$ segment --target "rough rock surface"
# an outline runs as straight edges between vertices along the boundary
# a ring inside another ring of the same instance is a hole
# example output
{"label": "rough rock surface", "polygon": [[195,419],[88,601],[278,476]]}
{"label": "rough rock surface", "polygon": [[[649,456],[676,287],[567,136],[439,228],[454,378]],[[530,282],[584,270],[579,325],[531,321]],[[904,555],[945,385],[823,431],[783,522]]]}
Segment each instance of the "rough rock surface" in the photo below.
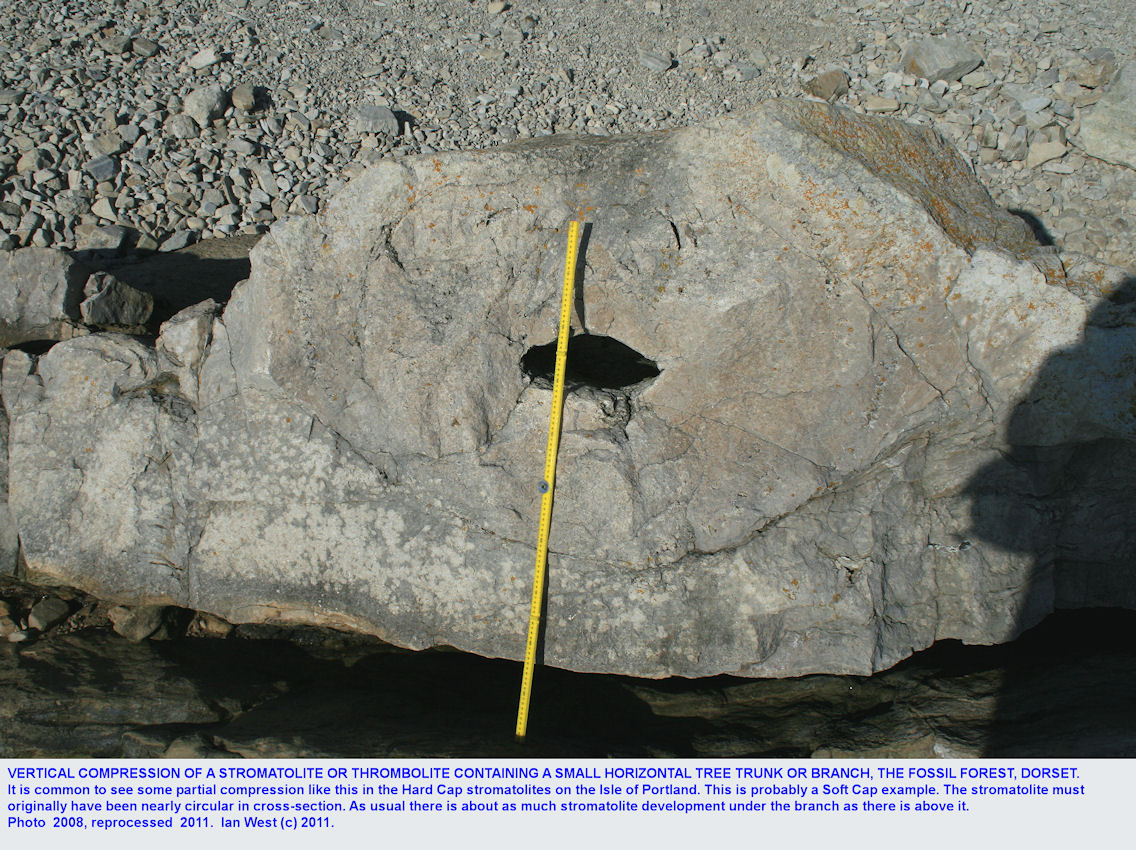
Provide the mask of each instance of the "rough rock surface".
{"label": "rough rock surface", "polygon": [[83,298],[83,287],[89,273],[84,267],[63,253],[44,248],[32,248],[0,254],[0,347],[7,347],[29,341],[66,339],[84,331],[79,327],[79,305]]}
{"label": "rough rock surface", "polygon": [[79,307],[83,322],[89,326],[108,329],[140,328],[149,320],[153,309],[153,296],[123,283],[112,275],[102,272],[95,272],[89,278],[84,288],[85,298]]}
{"label": "rough rock surface", "polygon": [[952,81],[957,80],[980,65],[984,59],[965,40],[955,38],[934,37],[910,43],[901,58],[901,64],[904,70],[927,79]]}
{"label": "rough rock surface", "polygon": [[[36,361],[21,351],[4,358],[3,400],[11,422],[11,500],[31,574],[69,582],[110,598],[212,611],[234,622],[280,620],[349,626],[411,648],[446,643],[487,655],[519,657],[523,647],[549,390],[520,366],[530,349],[554,339],[565,220],[577,216],[589,223],[573,322],[584,333],[617,339],[659,368],[659,376],[626,386],[617,363],[583,363],[566,405],[554,517],[544,662],[562,667],[653,676],[733,672],[754,677],[881,670],[938,639],[1006,641],[1057,604],[1083,604],[1102,588],[1067,582],[1038,594],[1035,551],[1005,531],[1050,535],[1070,562],[1116,559],[1083,523],[1060,521],[1028,475],[985,475],[1017,448],[1063,449],[1092,443],[1100,470],[1131,448],[1134,338],[1130,318],[1103,287],[1068,288],[1058,255],[1040,248],[1024,222],[996,207],[952,149],[931,131],[810,102],[774,102],[754,112],[699,128],[609,139],[557,138],[473,153],[379,162],[341,192],[323,215],[279,223],[254,251],[252,273],[210,329],[201,360],[176,373],[142,342],[101,333],[60,344]],[[1101,484],[1103,493],[1123,492],[1126,465]],[[1132,604],[1131,587],[1118,582],[1112,604]],[[198,350],[160,339],[157,351]]]}
{"label": "rough rock surface", "polygon": [[9,425],[8,418],[2,404],[0,404],[0,575],[14,575],[17,567],[19,546],[18,533],[9,508],[8,499],[8,437]]}
{"label": "rough rock surface", "polygon": [[1136,62],[1130,62],[1122,68],[1107,92],[1097,104],[1092,112],[1083,120],[1079,140],[1086,153],[1103,160],[1136,169]]}

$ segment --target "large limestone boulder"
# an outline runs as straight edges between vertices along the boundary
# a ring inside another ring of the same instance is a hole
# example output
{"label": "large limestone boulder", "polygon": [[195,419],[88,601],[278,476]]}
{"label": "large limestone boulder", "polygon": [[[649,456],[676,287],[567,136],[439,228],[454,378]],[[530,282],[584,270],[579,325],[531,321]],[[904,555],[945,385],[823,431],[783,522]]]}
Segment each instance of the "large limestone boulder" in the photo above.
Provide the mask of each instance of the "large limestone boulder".
{"label": "large limestone boulder", "polygon": [[[952,148],[928,130],[810,102],[778,102],[704,127],[622,138],[554,138],[479,152],[380,162],[347,186],[322,215],[279,223],[253,252],[251,278],[238,286],[221,316],[208,304],[170,319],[156,345],[101,333],[59,344],[38,359],[13,351],[3,361],[3,400],[11,420],[11,502],[30,572],[131,603],[184,605],[237,621],[286,620],[361,629],[408,647],[448,644],[487,655],[520,658],[524,648],[550,391],[542,370],[556,332],[566,221],[587,222],[573,321],[576,333],[553,516],[544,662],[568,668],[647,675],[862,673],[885,668],[940,638],[989,643],[1009,639],[1058,603],[1083,604],[1092,595],[1055,579],[1051,545],[1069,562],[1110,559],[1092,532],[1060,514],[1061,487],[1039,487],[1042,471],[1057,479],[1080,445],[1111,475],[1096,494],[1103,503],[1134,483],[1122,463],[1131,449],[1134,341],[1128,313],[1099,282],[1068,286],[1058,256],[1039,247],[1023,222],[996,207]],[[1134,603],[1131,582],[1112,603]]]}

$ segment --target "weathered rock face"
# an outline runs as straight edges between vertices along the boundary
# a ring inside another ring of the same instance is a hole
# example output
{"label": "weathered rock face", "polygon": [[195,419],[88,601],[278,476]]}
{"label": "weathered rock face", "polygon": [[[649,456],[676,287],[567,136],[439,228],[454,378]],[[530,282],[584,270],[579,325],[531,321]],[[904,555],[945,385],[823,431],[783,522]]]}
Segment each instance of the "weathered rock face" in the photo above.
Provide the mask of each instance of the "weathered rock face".
{"label": "weathered rock face", "polygon": [[1040,250],[1022,221],[996,208],[953,151],[929,131],[808,102],[781,102],[712,126],[616,139],[559,138],[485,151],[379,163],[349,185],[322,215],[278,224],[254,251],[251,279],[238,286],[222,316],[197,307],[173,317],[153,350],[128,338],[98,334],[60,344],[37,360],[17,351],[4,358],[3,400],[11,420],[11,501],[30,570],[124,601],[188,606],[240,622],[274,618],[360,628],[407,647],[449,644],[491,656],[522,655],[550,391],[534,371],[531,349],[555,339],[566,220],[577,216],[589,224],[573,321],[580,332],[628,345],[577,344],[574,388],[567,399],[554,510],[544,660],[553,666],[654,676],[734,672],[758,677],[881,670],[941,637],[992,643],[1010,638],[1062,598],[1031,593],[1038,553],[1000,533],[1004,526],[1062,528],[1062,551],[1091,543],[1092,530],[1062,525],[1025,474],[976,489],[974,479],[1017,447],[1094,445],[1123,455],[1132,436],[1136,341],[1125,309],[1108,307],[1106,285],[1067,287],[1057,255]]}
{"label": "weathered rock face", "polygon": [[[1136,89],[1136,61],[1124,65],[1104,96],[1089,112],[1083,121],[1077,141],[1088,154],[1111,163],[1136,168]],[[1101,82],[1108,83],[1109,79],[1105,78]]]}
{"label": "weathered rock face", "polygon": [[28,248],[20,251],[0,253],[0,348],[29,341],[66,339],[81,333],[79,306],[84,297],[83,290],[89,272],[65,254],[45,248]]}

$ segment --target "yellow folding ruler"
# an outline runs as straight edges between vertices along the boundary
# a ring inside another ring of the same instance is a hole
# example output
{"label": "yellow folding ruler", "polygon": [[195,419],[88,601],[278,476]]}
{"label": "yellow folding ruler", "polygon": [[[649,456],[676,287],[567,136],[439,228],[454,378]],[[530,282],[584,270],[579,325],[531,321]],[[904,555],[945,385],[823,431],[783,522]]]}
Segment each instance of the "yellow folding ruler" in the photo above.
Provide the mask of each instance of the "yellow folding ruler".
{"label": "yellow folding ruler", "polygon": [[570,312],[573,299],[578,242],[578,221],[572,220],[569,225],[556,355],[552,402],[544,474],[540,487],[542,495],[538,540],[526,650],[516,729],[516,739],[523,742],[527,731],[534,667],[540,629],[556,469],[562,414],[566,360],[570,326]]}

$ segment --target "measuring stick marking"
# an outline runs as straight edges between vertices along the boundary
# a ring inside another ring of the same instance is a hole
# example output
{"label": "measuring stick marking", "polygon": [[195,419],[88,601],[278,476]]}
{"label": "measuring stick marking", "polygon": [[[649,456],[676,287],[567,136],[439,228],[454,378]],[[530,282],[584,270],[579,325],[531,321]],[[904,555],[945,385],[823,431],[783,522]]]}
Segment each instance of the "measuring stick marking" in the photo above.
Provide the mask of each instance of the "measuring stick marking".
{"label": "measuring stick marking", "polygon": [[532,682],[541,620],[556,469],[562,415],[566,361],[570,324],[570,313],[573,301],[578,242],[579,223],[573,219],[569,224],[556,354],[551,413],[543,478],[539,485],[542,495],[536,559],[524,664],[516,728],[516,739],[523,742],[526,736],[531,697]]}

